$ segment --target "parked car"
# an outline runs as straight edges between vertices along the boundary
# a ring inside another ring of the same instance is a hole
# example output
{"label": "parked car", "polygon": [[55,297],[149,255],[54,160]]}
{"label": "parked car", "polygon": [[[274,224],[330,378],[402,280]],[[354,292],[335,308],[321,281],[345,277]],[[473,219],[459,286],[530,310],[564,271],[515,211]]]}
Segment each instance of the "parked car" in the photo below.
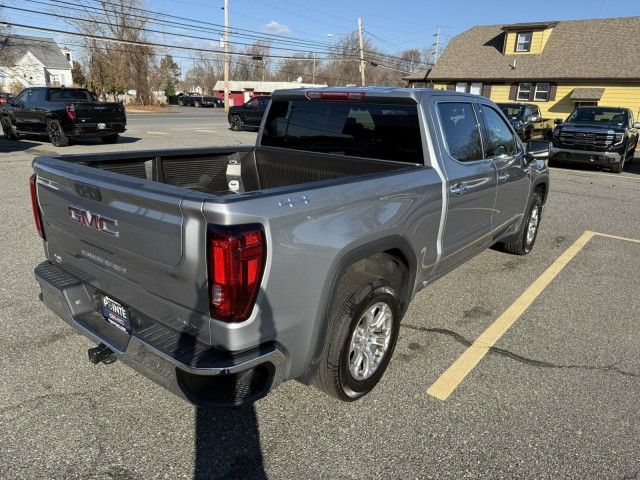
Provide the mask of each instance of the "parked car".
{"label": "parked car", "polygon": [[120,134],[126,130],[126,117],[124,105],[120,102],[99,102],[95,94],[83,88],[72,88],[34,87],[25,89],[10,102],[0,109],[0,121],[6,139],[18,139],[23,135],[46,135],[54,146],[61,147],[67,146],[72,138],[100,137],[104,143],[117,143]]}
{"label": "parked car", "polygon": [[512,254],[525,255],[533,248],[550,184],[547,164],[550,142],[531,141],[526,148],[495,104],[483,97],[436,90],[367,88],[359,89],[294,89],[275,92],[255,146],[164,150],[87,155],[44,156],[34,159],[30,190],[36,227],[43,240],[46,260],[34,269],[44,305],[99,345],[88,351],[92,363],[111,363],[118,358],[190,402],[202,406],[236,405],[259,399],[284,380],[297,379],[344,401],[354,401],[372,390],[385,371],[397,341],[401,318],[417,292],[493,244]]}
{"label": "parked car", "polygon": [[224,101],[217,97],[213,96],[205,96],[197,93],[193,93],[189,92],[191,93],[179,94],[177,97],[177,104],[180,106],[190,106],[198,108],[203,107],[210,107],[217,108],[224,107]]}
{"label": "parked car", "polygon": [[592,164],[609,167],[613,172],[618,173],[622,172],[627,162],[633,161],[635,151],[638,146],[640,123],[635,122],[632,111],[626,108],[614,107],[586,106],[576,108],[564,123],[561,118],[555,120],[556,126],[553,131],[552,160]]}
{"label": "parked car", "polygon": [[243,105],[230,107],[228,114],[228,119],[231,130],[239,131],[247,127],[259,127],[268,104],[271,97],[269,96],[255,96],[245,103]]}
{"label": "parked car", "polygon": [[11,102],[13,100],[14,96],[14,95],[10,93],[6,93],[2,92],[4,93],[0,93],[0,105],[4,105]]}
{"label": "parked car", "polygon": [[512,125],[522,140],[526,142],[532,139],[539,139],[550,140],[551,127],[548,120],[542,117],[541,113],[537,105],[522,103],[498,103],[498,105]]}

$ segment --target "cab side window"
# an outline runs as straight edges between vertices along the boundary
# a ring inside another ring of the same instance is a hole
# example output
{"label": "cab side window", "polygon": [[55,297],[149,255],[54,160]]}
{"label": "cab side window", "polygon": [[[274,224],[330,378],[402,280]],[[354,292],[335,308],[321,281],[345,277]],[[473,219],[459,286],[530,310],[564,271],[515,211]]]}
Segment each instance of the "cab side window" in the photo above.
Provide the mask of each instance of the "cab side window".
{"label": "cab side window", "polygon": [[27,90],[23,90],[15,99],[14,102],[17,103],[21,102],[25,104],[27,104],[31,94],[31,90],[29,89],[25,89]]}
{"label": "cab side window", "polygon": [[32,91],[32,94],[30,99],[30,103],[35,104],[33,105],[42,103],[45,99],[45,90],[43,89],[36,89]]}
{"label": "cab side window", "polygon": [[483,159],[483,155],[477,118],[471,103],[457,102],[443,102],[437,104],[438,111],[447,148],[450,155],[455,159],[461,162],[466,162],[475,161]]}
{"label": "cab side window", "polygon": [[493,157],[514,155],[517,150],[517,143],[514,135],[509,127],[498,112],[494,109],[485,105],[480,105],[480,108],[484,122],[485,142],[485,153],[486,157]]}

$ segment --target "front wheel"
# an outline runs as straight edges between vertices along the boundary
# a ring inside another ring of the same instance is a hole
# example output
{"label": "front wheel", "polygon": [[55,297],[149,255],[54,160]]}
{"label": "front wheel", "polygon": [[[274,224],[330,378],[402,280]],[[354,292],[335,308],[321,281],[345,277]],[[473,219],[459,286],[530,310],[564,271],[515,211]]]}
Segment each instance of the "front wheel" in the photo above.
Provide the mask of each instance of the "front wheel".
{"label": "front wheel", "polygon": [[400,305],[396,292],[381,279],[372,278],[368,280],[361,273],[347,272],[341,281],[337,291],[336,301],[331,310],[326,341],[314,380],[315,386],[326,393],[342,401],[354,401],[365,395],[373,389],[381,378],[388,365],[397,341],[401,318]]}
{"label": "front wheel", "polygon": [[69,138],[65,135],[61,126],[58,120],[52,119],[47,120],[47,132],[50,140],[53,145],[57,147],[65,147],[69,145]]}
{"label": "front wheel", "polygon": [[232,115],[229,120],[231,130],[235,131],[239,131],[243,129],[244,125],[243,121],[239,115]]}
{"label": "front wheel", "polygon": [[611,171],[614,173],[621,173],[624,169],[628,156],[628,152],[625,151],[622,156],[619,162],[611,166]]}
{"label": "front wheel", "polygon": [[13,126],[9,117],[3,117],[1,121],[2,128],[4,135],[5,139],[10,140],[18,140],[18,136]]}
{"label": "front wheel", "polygon": [[537,237],[542,211],[542,200],[539,194],[535,192],[531,199],[523,222],[513,242],[505,242],[502,246],[505,252],[517,255],[526,255],[532,250]]}

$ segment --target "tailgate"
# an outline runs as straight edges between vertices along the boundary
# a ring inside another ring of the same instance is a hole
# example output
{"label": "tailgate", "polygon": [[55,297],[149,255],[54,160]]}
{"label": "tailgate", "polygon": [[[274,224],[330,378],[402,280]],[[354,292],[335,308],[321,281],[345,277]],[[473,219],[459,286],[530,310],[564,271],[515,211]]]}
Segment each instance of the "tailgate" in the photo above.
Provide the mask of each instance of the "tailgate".
{"label": "tailgate", "polygon": [[67,270],[71,269],[85,274],[85,281],[131,306],[136,306],[143,296],[136,286],[165,300],[202,311],[208,311],[206,292],[206,262],[201,260],[205,250],[206,226],[201,213],[202,201],[197,195],[180,188],[130,177],[67,161],[62,158],[40,157],[33,162],[38,177],[37,190],[47,243],[47,258]]}
{"label": "tailgate", "polygon": [[74,104],[77,121],[81,123],[102,123],[125,122],[125,113],[124,106],[120,103],[110,102],[112,103],[90,102],[79,102]]}

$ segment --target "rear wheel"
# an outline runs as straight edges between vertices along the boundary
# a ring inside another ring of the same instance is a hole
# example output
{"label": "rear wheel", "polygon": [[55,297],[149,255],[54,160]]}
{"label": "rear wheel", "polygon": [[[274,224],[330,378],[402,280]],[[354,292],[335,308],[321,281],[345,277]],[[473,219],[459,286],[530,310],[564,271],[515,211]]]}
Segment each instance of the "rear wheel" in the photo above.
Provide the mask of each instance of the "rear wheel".
{"label": "rear wheel", "polygon": [[535,192],[532,197],[524,220],[513,242],[506,242],[502,244],[503,250],[509,253],[517,255],[527,255],[532,249],[536,240],[542,212],[542,200],[538,192]]}
{"label": "rear wheel", "polygon": [[244,125],[243,121],[239,115],[232,115],[229,120],[231,130],[235,131],[239,131],[243,129]]}
{"label": "rear wheel", "polygon": [[47,133],[50,140],[53,145],[57,147],[65,147],[69,145],[69,139],[64,133],[60,124],[58,120],[54,119],[49,119],[47,122]]}
{"label": "rear wheel", "polygon": [[101,137],[102,141],[106,144],[113,144],[117,143],[119,138],[119,134],[117,133]]}
{"label": "rear wheel", "polygon": [[335,302],[330,313],[329,328],[314,383],[317,388],[338,399],[345,401],[354,401],[370,392],[381,378],[388,365],[397,341],[401,317],[399,300],[396,293],[385,280],[367,276],[360,272],[347,272],[338,286]]}
{"label": "rear wheel", "polygon": [[18,136],[14,127],[13,126],[9,117],[3,117],[1,121],[3,131],[5,139],[10,140],[18,140]]}

